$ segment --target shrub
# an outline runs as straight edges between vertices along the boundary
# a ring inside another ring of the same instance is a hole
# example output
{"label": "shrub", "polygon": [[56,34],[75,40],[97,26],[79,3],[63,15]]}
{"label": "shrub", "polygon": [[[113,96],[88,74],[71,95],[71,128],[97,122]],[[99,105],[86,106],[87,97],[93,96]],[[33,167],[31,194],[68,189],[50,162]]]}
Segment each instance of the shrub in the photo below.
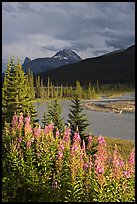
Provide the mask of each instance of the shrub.
{"label": "shrub", "polygon": [[107,146],[104,137],[100,135],[98,138],[97,152],[93,155],[91,155],[92,144],[92,137],[89,136],[87,145],[84,140],[82,141],[79,133],[74,134],[72,143],[70,137],[71,131],[69,127],[65,126],[63,134],[60,134],[59,129],[56,133],[56,137],[53,133],[54,124],[48,124],[43,130],[39,127],[32,128],[29,116],[24,119],[22,115],[20,116],[14,115],[11,129],[6,123],[3,133],[2,141],[3,155],[2,167],[3,172],[2,185],[3,183],[2,192],[2,198],[4,202],[60,202],[118,202],[135,201],[135,174],[134,170],[135,164],[135,154],[134,149],[131,153],[128,161],[123,161],[117,150],[117,146],[111,156],[107,150]]}

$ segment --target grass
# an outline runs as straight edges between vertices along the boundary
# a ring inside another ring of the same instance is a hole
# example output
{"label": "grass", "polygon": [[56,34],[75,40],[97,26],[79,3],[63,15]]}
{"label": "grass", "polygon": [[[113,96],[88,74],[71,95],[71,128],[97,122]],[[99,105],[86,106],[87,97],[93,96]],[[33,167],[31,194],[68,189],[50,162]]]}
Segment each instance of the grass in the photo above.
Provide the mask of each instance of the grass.
{"label": "grass", "polygon": [[[127,140],[116,138],[111,138],[105,137],[106,145],[107,143],[107,148],[110,152],[111,153],[113,152],[115,148],[115,144],[117,145],[117,149],[120,154],[121,155],[123,160],[125,161],[128,160],[130,153],[133,148],[135,148],[135,141],[133,140]],[[94,136],[93,138],[93,142],[95,142],[96,144],[98,136]]]}

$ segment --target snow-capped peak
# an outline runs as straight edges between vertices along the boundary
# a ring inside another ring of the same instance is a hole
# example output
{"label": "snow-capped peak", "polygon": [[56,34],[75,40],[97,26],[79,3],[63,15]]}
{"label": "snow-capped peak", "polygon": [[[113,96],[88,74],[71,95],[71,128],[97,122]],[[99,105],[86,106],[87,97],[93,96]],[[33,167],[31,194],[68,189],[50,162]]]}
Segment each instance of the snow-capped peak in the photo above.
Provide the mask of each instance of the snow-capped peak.
{"label": "snow-capped peak", "polygon": [[52,58],[60,59],[69,60],[73,60],[77,61],[82,60],[81,57],[80,57],[73,51],[69,49],[64,49],[60,51],[55,54]]}

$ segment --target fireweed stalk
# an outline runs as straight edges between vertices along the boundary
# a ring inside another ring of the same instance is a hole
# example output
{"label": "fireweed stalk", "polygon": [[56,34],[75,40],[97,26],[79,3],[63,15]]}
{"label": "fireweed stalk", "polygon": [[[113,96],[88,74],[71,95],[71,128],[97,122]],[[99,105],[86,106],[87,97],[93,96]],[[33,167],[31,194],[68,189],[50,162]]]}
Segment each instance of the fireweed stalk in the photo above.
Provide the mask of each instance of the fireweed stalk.
{"label": "fireweed stalk", "polygon": [[92,150],[92,138],[90,135],[86,146],[84,139],[81,143],[80,133],[76,132],[73,137],[73,141],[71,141],[70,136],[71,132],[70,127],[65,126],[64,131],[61,135],[58,129],[55,134],[53,134],[54,124],[52,123],[46,126],[42,130],[39,126],[32,128],[29,115],[23,119],[22,113],[19,117],[15,114],[12,121],[12,127],[6,125],[3,134],[2,139],[4,151],[3,152],[3,186],[3,200],[7,202],[41,202],[45,201],[52,202],[101,202],[111,202],[116,201],[120,202],[135,201],[135,195],[134,191],[135,187],[135,154],[134,149],[131,153],[127,162],[123,161],[116,148],[110,159],[110,155],[107,151],[107,147],[104,136],[99,135],[98,140],[97,151],[95,155],[91,155],[89,150]]}

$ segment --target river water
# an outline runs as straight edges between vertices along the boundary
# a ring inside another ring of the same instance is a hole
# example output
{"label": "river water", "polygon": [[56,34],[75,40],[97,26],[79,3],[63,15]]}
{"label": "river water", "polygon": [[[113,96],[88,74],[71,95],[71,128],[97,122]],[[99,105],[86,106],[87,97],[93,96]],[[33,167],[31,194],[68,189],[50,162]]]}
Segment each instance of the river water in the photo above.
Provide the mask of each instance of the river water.
{"label": "river water", "polygon": [[[119,114],[121,113],[106,112],[102,112],[90,110],[85,108],[83,104],[85,103],[85,101],[81,101],[82,106],[83,110],[82,113],[85,113],[88,119],[88,123],[90,123],[91,124],[87,127],[86,132],[88,133],[92,132],[93,135],[97,135],[99,136],[100,134],[107,137],[111,137],[125,139],[135,140],[135,113],[125,113]],[[34,105],[37,112],[37,117],[40,121],[39,120],[40,125],[42,125],[41,121],[45,112],[47,112],[47,102],[35,102]],[[60,100],[59,103],[61,105],[62,109],[62,117],[64,117],[64,122],[67,123],[67,122],[70,106],[73,103],[69,100]],[[132,93],[130,94],[124,95],[123,98],[127,98],[130,100],[133,95]]]}

